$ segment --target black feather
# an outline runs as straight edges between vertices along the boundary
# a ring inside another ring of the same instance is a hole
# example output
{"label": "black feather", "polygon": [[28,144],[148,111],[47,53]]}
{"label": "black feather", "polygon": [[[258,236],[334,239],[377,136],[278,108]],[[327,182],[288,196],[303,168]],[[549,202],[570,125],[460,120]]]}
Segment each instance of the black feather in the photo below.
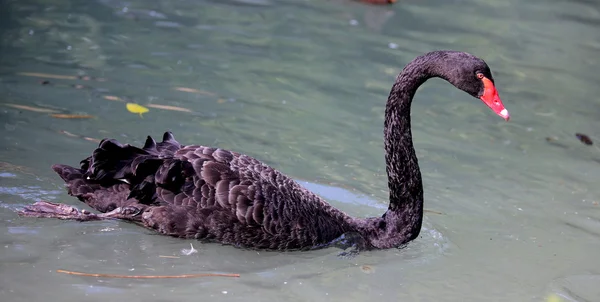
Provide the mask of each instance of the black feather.
{"label": "black feather", "polygon": [[79,169],[57,164],[53,168],[67,184],[69,194],[75,196],[100,212],[110,211],[118,207],[137,207],[143,212],[135,217],[139,223],[166,235],[212,241],[252,248],[285,250],[323,247],[346,234],[359,241],[364,248],[389,248],[399,246],[417,237],[421,227],[423,211],[423,191],[421,175],[412,142],[410,127],[410,105],[417,88],[430,77],[441,77],[477,98],[484,84],[475,75],[481,73],[493,81],[489,68],[482,60],[466,53],[442,51],[420,56],[407,65],[399,75],[390,93],[386,108],[384,130],[390,204],[387,212],[382,217],[354,218],[346,215],[280,172],[249,156],[217,148],[200,146],[181,146],[170,132],[166,132],[158,143],[149,136],[142,148],[122,144],[112,139],[104,139],[91,156],[82,161]]}

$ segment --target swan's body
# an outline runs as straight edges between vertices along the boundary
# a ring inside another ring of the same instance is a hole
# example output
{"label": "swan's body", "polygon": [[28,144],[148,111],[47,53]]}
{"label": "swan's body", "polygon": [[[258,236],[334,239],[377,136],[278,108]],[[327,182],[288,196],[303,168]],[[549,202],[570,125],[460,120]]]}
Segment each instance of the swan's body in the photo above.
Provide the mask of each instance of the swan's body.
{"label": "swan's body", "polygon": [[143,148],[120,144],[113,140],[104,140],[91,156],[81,162],[81,169],[56,164],[53,168],[67,184],[69,193],[104,214],[96,215],[49,203],[39,203],[28,207],[21,213],[30,216],[85,220],[114,218],[130,220],[167,235],[213,241],[249,248],[285,250],[314,248],[324,246],[345,234],[355,234],[366,248],[387,248],[396,247],[417,237],[420,231],[423,214],[423,186],[417,159],[413,148],[410,127],[410,105],[417,88],[430,77],[442,77],[473,96],[480,98],[498,114],[508,120],[508,113],[498,97],[489,68],[482,60],[465,53],[440,50],[418,57],[404,68],[393,87],[387,102],[384,132],[390,203],[389,209],[380,217],[366,218],[350,217],[278,171],[251,157],[231,151],[201,146],[181,146],[170,133],[165,133],[162,142],[156,143],[149,137]]}

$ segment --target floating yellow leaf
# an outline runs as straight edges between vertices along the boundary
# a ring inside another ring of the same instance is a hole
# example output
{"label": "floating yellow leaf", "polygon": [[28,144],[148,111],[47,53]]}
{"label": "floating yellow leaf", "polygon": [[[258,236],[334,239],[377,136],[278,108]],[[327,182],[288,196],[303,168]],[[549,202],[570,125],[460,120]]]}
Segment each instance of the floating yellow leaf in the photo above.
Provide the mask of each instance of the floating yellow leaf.
{"label": "floating yellow leaf", "polygon": [[196,89],[192,88],[182,87],[175,87],[172,89],[179,91],[184,92],[201,94],[205,95],[214,96],[215,94],[210,92]]}
{"label": "floating yellow leaf", "polygon": [[221,104],[226,102],[226,100],[222,98],[219,98],[217,101],[217,103]]}
{"label": "floating yellow leaf", "polygon": [[11,104],[5,104],[6,106],[18,109],[36,112],[43,113],[54,113],[58,111],[50,109],[35,107],[25,105]]}
{"label": "floating yellow leaf", "polygon": [[140,114],[141,117],[143,115],[141,114],[148,112],[149,110],[149,109],[143,106],[133,103],[127,103],[126,106],[127,110],[132,113]]}
{"label": "floating yellow leaf", "polygon": [[93,118],[93,116],[91,115],[86,115],[68,114],[51,114],[51,116],[55,118],[68,119],[86,119]]}
{"label": "floating yellow leaf", "polygon": [[121,99],[121,98],[117,96],[106,95],[102,97],[104,98],[104,99],[112,101],[123,101],[123,99]]}
{"label": "floating yellow leaf", "polygon": [[175,106],[166,105],[154,104],[147,104],[146,106],[153,108],[159,109],[176,111],[185,112],[193,112],[189,109]]}
{"label": "floating yellow leaf", "polygon": [[21,75],[35,77],[50,78],[55,79],[59,79],[76,80],[77,78],[78,77],[74,76],[57,75],[53,74],[37,73],[29,72],[21,72],[16,74]]}

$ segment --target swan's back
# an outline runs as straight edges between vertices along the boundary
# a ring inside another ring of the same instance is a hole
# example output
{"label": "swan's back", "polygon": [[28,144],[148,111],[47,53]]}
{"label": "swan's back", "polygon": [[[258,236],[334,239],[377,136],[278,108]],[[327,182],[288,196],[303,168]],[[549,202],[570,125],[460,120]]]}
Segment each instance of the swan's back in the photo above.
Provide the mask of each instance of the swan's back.
{"label": "swan's back", "polygon": [[170,133],[165,133],[162,142],[157,143],[149,136],[143,148],[120,144],[114,140],[103,140],[91,156],[81,162],[81,170],[63,165],[56,165],[52,168],[66,181],[70,193],[102,213],[125,207],[134,208],[131,219],[139,222],[164,234],[180,237],[214,241],[251,248],[289,250],[310,248],[328,243],[348,231],[347,216],[275,169],[251,157],[223,149],[200,146],[181,146]]}

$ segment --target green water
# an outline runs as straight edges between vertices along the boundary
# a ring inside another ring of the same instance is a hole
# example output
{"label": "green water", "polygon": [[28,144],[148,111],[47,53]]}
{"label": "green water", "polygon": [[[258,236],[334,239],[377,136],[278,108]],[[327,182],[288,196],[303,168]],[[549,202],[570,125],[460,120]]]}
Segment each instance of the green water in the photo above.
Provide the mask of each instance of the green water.
{"label": "green water", "polygon": [[[581,144],[574,135],[577,131],[600,138],[600,75],[600,1],[516,1],[512,0],[402,1],[392,6],[374,7],[346,0],[112,1],[6,0],[0,7],[0,186],[0,295],[3,301],[202,301],[213,298],[225,301],[361,301],[541,301],[553,293],[569,301],[599,301],[600,263],[597,256],[600,249],[600,149]],[[97,144],[81,137],[109,138],[140,145],[148,134],[158,137],[166,130],[173,131],[180,143],[218,146],[252,155],[293,177],[350,214],[361,216],[379,215],[385,210],[387,193],[382,136],[384,103],[397,72],[416,55],[436,49],[463,50],[483,57],[491,67],[501,96],[512,117],[508,124],[471,97],[440,80],[432,80],[420,89],[413,104],[413,133],[424,179],[426,209],[440,213],[427,212],[421,237],[404,249],[366,252],[350,260],[337,257],[338,249],[299,253],[258,252],[165,237],[126,223],[109,221],[84,223],[19,218],[14,210],[40,199],[82,205],[64,192],[62,182],[49,168],[52,163],[78,164]],[[99,279],[57,274],[55,269],[130,275],[169,275],[208,272],[241,273],[240,279],[212,278],[164,280]],[[141,104],[177,106],[192,112],[152,108],[141,117],[128,111],[120,100]],[[94,115],[93,119],[60,119],[28,107],[65,113]],[[188,256],[180,252],[192,243],[199,252]],[[9,104],[30,106],[19,110]]]}

